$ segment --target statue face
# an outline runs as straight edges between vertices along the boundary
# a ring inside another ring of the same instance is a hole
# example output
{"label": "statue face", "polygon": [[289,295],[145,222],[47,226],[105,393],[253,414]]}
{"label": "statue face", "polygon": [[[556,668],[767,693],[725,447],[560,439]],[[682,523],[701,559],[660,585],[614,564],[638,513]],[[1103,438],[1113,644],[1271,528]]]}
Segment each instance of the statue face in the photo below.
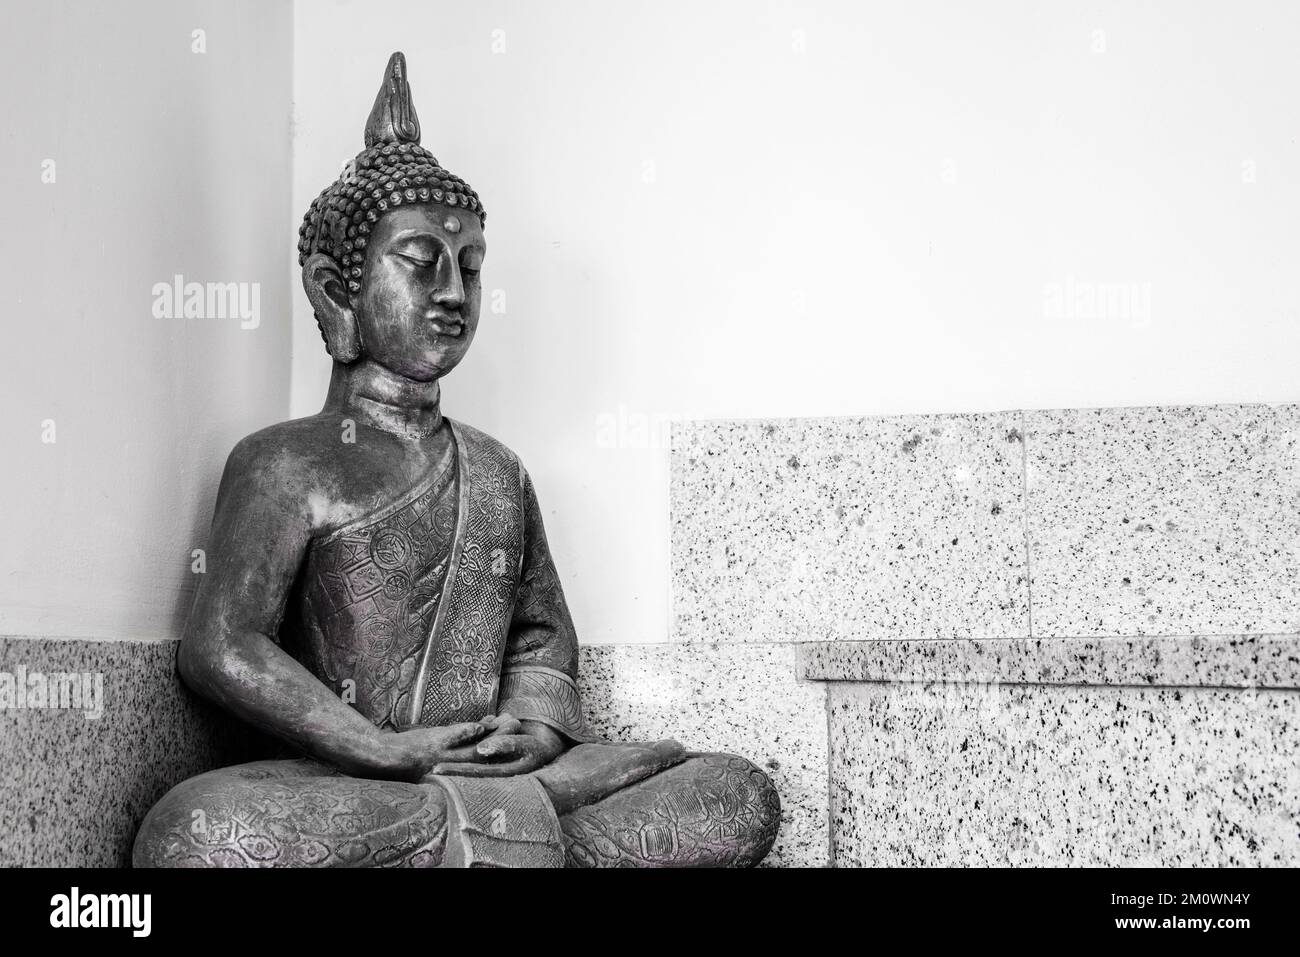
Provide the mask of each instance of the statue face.
{"label": "statue face", "polygon": [[449,373],[467,353],[478,326],[481,296],[479,274],[486,249],[478,216],[472,212],[430,204],[403,206],[383,214],[370,233],[360,291],[352,300],[365,356],[397,374],[419,381],[431,381]]}

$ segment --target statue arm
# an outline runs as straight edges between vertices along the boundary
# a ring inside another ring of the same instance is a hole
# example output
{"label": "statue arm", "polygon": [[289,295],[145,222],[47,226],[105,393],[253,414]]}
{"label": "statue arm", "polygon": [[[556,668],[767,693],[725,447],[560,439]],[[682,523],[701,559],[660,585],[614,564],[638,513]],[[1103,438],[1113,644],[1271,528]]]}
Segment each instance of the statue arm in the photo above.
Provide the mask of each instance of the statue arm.
{"label": "statue arm", "polygon": [[[286,466],[285,452],[277,450],[260,457],[247,438],[232,451],[219,489],[208,547],[208,561],[179,650],[178,668],[187,685],[238,717],[349,773],[383,778],[418,778],[439,756],[420,763],[410,749],[418,743],[404,735],[382,731],[349,706],[277,644],[276,637],[294,579],[312,533],[312,516],[307,514],[308,490],[294,488],[297,470]],[[429,730],[468,740],[482,735],[470,726]]]}
{"label": "statue arm", "polygon": [[503,664],[500,711],[524,721],[546,725],[573,743],[596,740],[586,726],[577,685],[578,649],[576,634],[546,537],[542,515],[531,479],[525,470],[522,476],[522,493],[524,545],[520,584]]}

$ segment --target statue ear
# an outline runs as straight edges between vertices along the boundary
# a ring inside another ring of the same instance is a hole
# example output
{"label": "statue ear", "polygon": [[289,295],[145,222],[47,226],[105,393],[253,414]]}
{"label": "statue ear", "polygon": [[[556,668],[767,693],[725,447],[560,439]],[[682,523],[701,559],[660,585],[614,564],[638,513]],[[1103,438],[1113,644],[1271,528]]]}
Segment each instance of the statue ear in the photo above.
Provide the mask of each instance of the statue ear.
{"label": "statue ear", "polygon": [[305,291],[324,334],[328,352],[335,360],[346,364],[355,361],[362,351],[358,326],[343,276],[336,262],[325,253],[315,253],[303,264],[302,279]]}

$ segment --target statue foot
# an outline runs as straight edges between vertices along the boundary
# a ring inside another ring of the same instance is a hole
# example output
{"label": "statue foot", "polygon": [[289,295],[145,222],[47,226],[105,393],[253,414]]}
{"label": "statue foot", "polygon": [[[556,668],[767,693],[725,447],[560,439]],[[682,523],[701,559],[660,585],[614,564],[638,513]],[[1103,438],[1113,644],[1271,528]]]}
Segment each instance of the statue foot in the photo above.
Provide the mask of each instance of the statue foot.
{"label": "statue foot", "polygon": [[679,764],[597,802],[564,815],[560,820],[565,842],[567,867],[744,867],[757,865],[772,847],[780,822],[780,799],[767,774],[746,759],[727,754],[696,754]]}
{"label": "statue foot", "polygon": [[562,815],[602,799],[682,762],[688,756],[685,750],[677,741],[666,739],[647,743],[588,743],[574,746],[548,765],[535,772],[551,800],[557,814]]}

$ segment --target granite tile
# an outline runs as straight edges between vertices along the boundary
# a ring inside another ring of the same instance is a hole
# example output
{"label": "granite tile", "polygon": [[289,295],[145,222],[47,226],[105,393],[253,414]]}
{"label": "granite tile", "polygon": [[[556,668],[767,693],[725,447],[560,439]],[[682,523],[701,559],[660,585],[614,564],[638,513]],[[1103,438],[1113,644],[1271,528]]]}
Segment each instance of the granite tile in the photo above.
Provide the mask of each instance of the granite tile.
{"label": "granite tile", "polygon": [[148,809],[173,785],[203,771],[257,757],[251,733],[184,689],[174,671],[175,641],[106,641],[0,638],[0,673],[16,677],[60,673],[89,674],[102,676],[102,697],[92,691],[90,703],[102,702],[101,717],[87,717],[88,709],[0,709],[0,822],[0,866],[76,866],[111,867],[128,865],[135,832]]}
{"label": "granite tile", "polygon": [[671,458],[672,636],[684,641],[783,641],[1026,637],[1029,633],[1023,501],[1023,442],[1018,413],[987,415],[908,416],[872,419],[821,419],[674,424]]}
{"label": "granite tile", "polygon": [[1300,632],[1300,405],[1081,410],[1025,413],[1033,637],[1283,633]]}
{"label": "granite tile", "polygon": [[799,675],[812,680],[886,682],[944,682],[1212,687],[1300,689],[1300,636],[1247,635],[1220,637],[1080,638],[805,643],[798,647]]}
{"label": "granite tile", "polygon": [[932,684],[830,684],[833,860],[837,866],[1251,866],[1300,865],[1300,691]]}
{"label": "granite tile", "polygon": [[828,859],[827,801],[827,729],[824,687],[796,679],[794,646],[678,644],[584,646],[581,650],[580,683],[588,719],[596,732],[621,741],[674,737],[691,749],[730,752],[746,757],[768,773],[782,798],[782,825],[766,866],[824,866]]}

